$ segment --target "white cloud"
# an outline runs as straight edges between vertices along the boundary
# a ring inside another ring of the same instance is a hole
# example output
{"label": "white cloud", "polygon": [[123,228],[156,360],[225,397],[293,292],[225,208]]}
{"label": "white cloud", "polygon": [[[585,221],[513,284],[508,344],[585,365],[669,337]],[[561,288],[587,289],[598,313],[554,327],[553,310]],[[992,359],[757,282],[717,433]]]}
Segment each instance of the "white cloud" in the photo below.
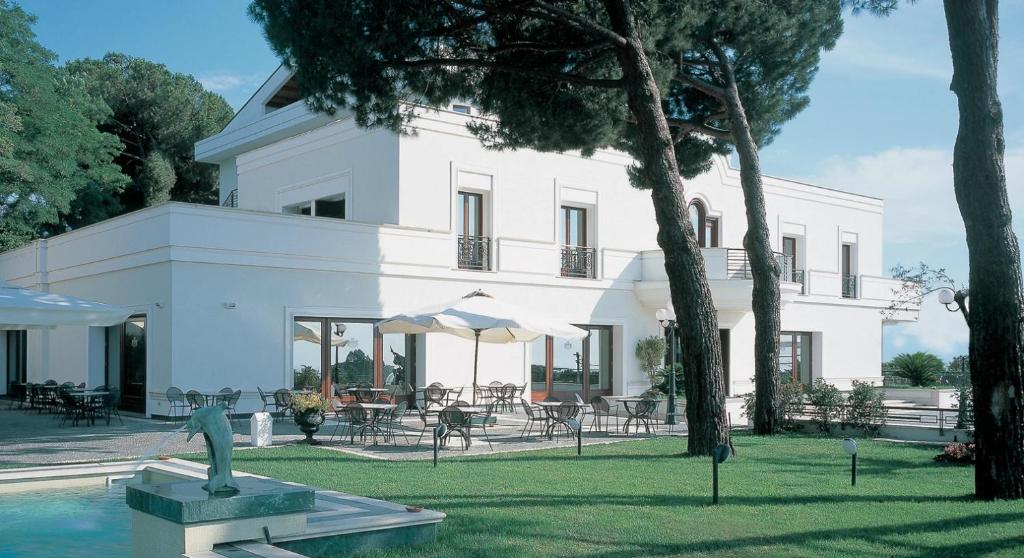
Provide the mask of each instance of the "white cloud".
{"label": "white cloud", "polygon": [[244,87],[253,87],[258,86],[262,78],[260,75],[242,75],[222,73],[205,75],[198,78],[203,87],[212,92],[221,93],[231,92]]}
{"label": "white cloud", "polygon": [[[952,151],[934,148],[895,148],[871,155],[852,157],[833,156],[822,161],[812,182],[854,192],[880,197],[885,200],[885,235],[887,243],[900,244],[935,244],[963,245],[963,223],[956,204],[952,184]],[[1017,223],[1024,223],[1024,208],[1019,204],[1024,197],[1024,147],[1007,150],[1005,160],[1009,195]]]}
{"label": "white cloud", "polygon": [[859,71],[868,70],[910,77],[942,80],[949,81],[952,75],[951,63],[947,60],[940,62],[917,56],[894,53],[891,49],[873,41],[848,36],[841,39],[834,50],[825,55],[825,65],[832,66],[837,63],[854,68]]}

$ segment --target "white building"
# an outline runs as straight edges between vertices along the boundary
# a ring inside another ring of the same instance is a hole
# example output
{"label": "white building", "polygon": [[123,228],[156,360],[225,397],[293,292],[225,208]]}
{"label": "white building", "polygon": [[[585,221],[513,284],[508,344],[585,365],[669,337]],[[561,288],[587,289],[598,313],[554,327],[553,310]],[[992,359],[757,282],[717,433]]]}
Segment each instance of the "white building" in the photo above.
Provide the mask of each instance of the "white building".
{"label": "white building", "polygon": [[[478,289],[593,330],[584,342],[543,338],[529,345],[482,345],[480,381],[528,383],[534,398],[579,391],[583,395],[638,393],[649,387],[634,358],[634,345],[640,338],[661,333],[653,313],[668,303],[668,289],[650,196],[629,186],[626,169],[632,160],[620,153],[602,150],[589,159],[575,154],[487,151],[464,129],[472,108],[455,105],[451,110],[421,112],[411,136],[357,128],[351,118],[310,113],[283,69],[276,72],[220,133],[196,144],[197,160],[220,165],[222,207],[165,203],[0,254],[0,280],[129,307],[138,313],[122,328],[72,328],[10,333],[0,346],[10,382],[51,379],[122,386],[125,408],[156,415],[166,414],[165,388],[213,390],[226,386],[243,389],[240,412],[258,408],[257,385],[265,390],[292,386],[297,371],[302,381],[368,382],[420,386],[435,381],[459,385],[471,384],[472,343],[447,335],[409,336],[374,334],[374,320],[458,297]],[[852,378],[880,382],[883,315],[896,282],[882,276],[882,200],[766,176],[765,192],[772,242],[789,262],[783,289],[783,368],[803,383],[820,377],[845,388]],[[710,172],[686,183],[722,331],[729,394],[735,396],[752,390],[754,321],[750,308],[751,283],[740,247],[746,226],[738,173],[719,158]]]}

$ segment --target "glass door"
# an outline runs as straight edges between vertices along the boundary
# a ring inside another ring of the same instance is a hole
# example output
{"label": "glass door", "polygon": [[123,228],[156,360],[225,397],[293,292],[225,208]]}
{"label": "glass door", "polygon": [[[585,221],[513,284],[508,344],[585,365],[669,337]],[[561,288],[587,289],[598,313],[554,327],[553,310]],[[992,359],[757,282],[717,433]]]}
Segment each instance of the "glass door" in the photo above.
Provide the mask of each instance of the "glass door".
{"label": "glass door", "polygon": [[612,395],[612,328],[608,326],[577,325],[591,333],[584,339],[575,339],[548,337],[539,338],[533,342],[531,353],[531,393],[533,400],[538,401],[548,397],[555,397],[561,400],[574,400],[577,394],[586,401],[595,395]]}
{"label": "glass door", "polygon": [[131,317],[123,324],[121,352],[121,373],[120,377],[121,397],[121,403],[120,408],[129,411],[144,413],[146,404],[147,366],[147,320],[145,315],[136,315]]}

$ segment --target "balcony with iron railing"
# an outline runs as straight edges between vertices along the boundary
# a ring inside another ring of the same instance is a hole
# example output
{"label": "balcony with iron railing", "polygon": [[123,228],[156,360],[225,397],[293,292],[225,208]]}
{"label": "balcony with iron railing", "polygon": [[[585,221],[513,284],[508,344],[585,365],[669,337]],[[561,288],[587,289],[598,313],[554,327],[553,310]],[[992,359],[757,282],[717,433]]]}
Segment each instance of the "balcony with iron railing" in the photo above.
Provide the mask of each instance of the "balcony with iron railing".
{"label": "balcony with iron railing", "polygon": [[561,276],[565,277],[588,278],[595,278],[595,269],[596,249],[592,247],[563,245],[561,249]]}
{"label": "balcony with iron railing", "polygon": [[[729,279],[752,279],[752,272],[748,254],[746,250],[740,249],[726,248],[726,274]],[[805,284],[805,270],[796,269],[794,257],[778,252],[773,252],[780,269],[780,280],[782,281],[801,284],[801,294]]]}
{"label": "balcony with iron railing", "polygon": [[468,236],[460,235],[458,238],[457,250],[458,260],[458,268],[471,270],[486,271],[490,270],[490,258],[491,238],[483,236]]}

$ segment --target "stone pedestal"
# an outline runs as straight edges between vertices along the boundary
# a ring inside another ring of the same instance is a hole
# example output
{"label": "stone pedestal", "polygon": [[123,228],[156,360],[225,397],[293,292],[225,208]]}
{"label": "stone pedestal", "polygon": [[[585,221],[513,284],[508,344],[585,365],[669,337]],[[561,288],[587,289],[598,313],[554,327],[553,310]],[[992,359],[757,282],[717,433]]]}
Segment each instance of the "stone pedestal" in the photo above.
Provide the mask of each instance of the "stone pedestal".
{"label": "stone pedestal", "polygon": [[273,417],[268,413],[262,412],[252,413],[250,421],[251,445],[255,447],[262,447],[271,445],[273,437]]}
{"label": "stone pedestal", "polygon": [[128,485],[126,499],[133,512],[133,555],[139,558],[179,558],[181,554],[210,550],[215,544],[265,538],[264,527],[272,538],[299,534],[306,530],[307,514],[314,509],[314,490],[310,487],[290,485],[276,480],[242,477],[236,479],[240,490],[239,494],[228,497],[213,497],[201,488],[205,481],[188,481],[163,484]]}

